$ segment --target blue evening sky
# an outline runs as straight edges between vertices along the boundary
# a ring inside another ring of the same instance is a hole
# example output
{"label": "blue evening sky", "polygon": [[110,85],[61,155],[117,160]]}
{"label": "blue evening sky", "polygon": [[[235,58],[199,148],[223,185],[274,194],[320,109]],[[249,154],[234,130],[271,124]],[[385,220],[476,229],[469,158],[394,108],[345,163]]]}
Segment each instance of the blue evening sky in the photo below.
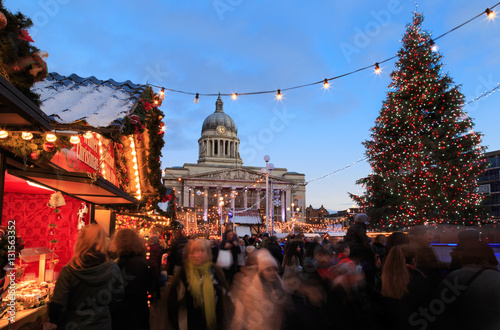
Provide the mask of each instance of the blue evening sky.
{"label": "blue evening sky", "polygon": [[[400,47],[400,40],[415,9],[415,2],[398,0],[382,1],[314,1],[210,0],[206,1],[126,0],[36,0],[30,1],[4,0],[4,6],[11,11],[19,11],[32,18],[35,24],[30,31],[37,47],[49,52],[48,71],[66,75],[74,73],[84,77],[93,75],[100,79],[129,80],[135,83],[148,83],[173,89],[197,93],[222,93],[276,90],[318,81],[358,69],[393,56]],[[224,109],[235,121],[241,143],[240,153],[245,166],[264,166],[263,156],[269,154],[274,165],[305,174],[307,182],[344,168],[364,157],[364,148],[360,143],[367,139],[385,98],[395,60],[382,64],[382,74],[376,76],[371,68],[333,81],[328,92],[317,85],[285,92],[282,102],[277,102],[272,94],[242,96],[236,101],[224,96]],[[439,51],[443,54],[444,69],[461,86],[467,101],[500,84],[500,16],[492,21],[483,16],[438,40]],[[197,163],[199,139],[203,120],[215,110],[216,97],[200,97],[200,104],[194,104],[192,96],[168,92],[162,106],[167,128],[161,166],[181,166],[185,163]],[[324,205],[328,210],[339,210],[354,206],[346,192],[362,193],[362,188],[354,184],[356,180],[370,173],[369,163],[365,161],[307,185],[306,203],[316,207]],[[418,2],[418,10],[424,13],[424,27],[436,37],[495,5],[496,0],[458,1],[426,0]],[[500,93],[494,93],[466,107],[476,124],[475,128],[484,134],[483,143],[491,151],[500,149],[499,110]]]}

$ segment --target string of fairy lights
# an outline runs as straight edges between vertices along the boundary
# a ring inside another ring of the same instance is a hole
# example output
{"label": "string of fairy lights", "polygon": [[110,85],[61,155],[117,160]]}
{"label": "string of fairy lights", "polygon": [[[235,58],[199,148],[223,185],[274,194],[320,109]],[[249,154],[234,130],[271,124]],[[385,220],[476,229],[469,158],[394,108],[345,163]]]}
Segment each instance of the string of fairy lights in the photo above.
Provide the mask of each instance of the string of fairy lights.
{"label": "string of fairy lights", "polygon": [[[328,173],[313,179],[307,181],[303,183],[286,186],[291,188],[295,188],[299,186],[304,186],[312,182],[318,181],[340,172],[348,169],[366,160],[370,157],[367,156],[357,160],[341,168]],[[401,143],[406,142],[419,135],[423,133],[434,126],[440,123],[436,122],[423,127],[421,130],[420,130],[409,136],[404,136],[399,139],[393,144],[382,150],[377,153],[378,154],[384,153],[389,151],[396,146]],[[492,94],[500,89],[500,82],[498,85],[490,90],[484,92],[480,94],[480,95],[464,104],[464,109],[468,105]]]}
{"label": "string of fairy lights", "polygon": [[[281,101],[283,97],[283,92],[289,91],[322,84],[324,89],[327,90],[331,87],[331,81],[352,75],[359,72],[374,68],[373,69],[376,74],[380,74],[382,70],[381,64],[388,62],[396,58],[397,55],[393,56],[369,65],[332,77],[309,83],[278,89],[267,89],[259,91],[248,92],[214,93],[202,93],[169,88],[152,84],[148,84],[149,86],[158,88],[160,89],[159,93],[160,97],[164,97],[166,91],[176,93],[194,96],[195,97],[193,102],[197,104],[199,103],[200,96],[230,96],[233,100],[237,100],[241,96],[249,96],[267,94],[275,94],[276,100]],[[429,40],[428,46],[431,46],[433,51],[437,51],[437,46],[434,41],[442,38],[452,32],[470,23],[480,17],[484,15],[490,20],[492,20],[496,17],[496,13],[493,9],[500,5],[500,1],[483,11],[466,21],[438,36]]]}

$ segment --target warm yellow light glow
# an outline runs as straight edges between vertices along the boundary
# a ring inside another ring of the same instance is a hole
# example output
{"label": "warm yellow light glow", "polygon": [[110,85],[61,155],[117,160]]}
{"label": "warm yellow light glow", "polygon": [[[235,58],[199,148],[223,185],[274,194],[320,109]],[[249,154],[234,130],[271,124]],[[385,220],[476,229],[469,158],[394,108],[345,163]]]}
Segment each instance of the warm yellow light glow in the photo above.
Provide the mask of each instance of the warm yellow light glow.
{"label": "warm yellow light glow", "polygon": [[137,164],[134,164],[133,168],[134,170],[138,170],[138,168]]}
{"label": "warm yellow light glow", "polygon": [[86,139],[90,139],[94,136],[93,135],[91,131],[87,131],[84,136]]}
{"label": "warm yellow light glow", "polygon": [[57,136],[53,133],[47,133],[46,136],[46,141],[51,142],[55,142],[57,140]]}
{"label": "warm yellow light glow", "polygon": [[80,143],[80,139],[79,136],[75,135],[74,135],[70,137],[70,143],[72,144],[76,144]]}
{"label": "warm yellow light glow", "polygon": [[161,100],[163,100],[165,96],[165,90],[163,86],[162,89],[159,93],[159,96]]}
{"label": "warm yellow light glow", "polygon": [[137,158],[135,157],[133,157],[133,162],[136,163],[137,163]]}
{"label": "warm yellow light glow", "polygon": [[131,152],[132,156],[136,156],[136,151],[134,150]]}
{"label": "warm yellow light glow", "polygon": [[8,135],[9,135],[7,131],[2,130],[1,132],[0,130],[0,138],[1,138],[3,139],[8,137]]}
{"label": "warm yellow light glow", "polygon": [[22,139],[27,140],[31,140],[33,138],[33,134],[29,132],[22,132]]}
{"label": "warm yellow light glow", "polygon": [[330,88],[330,84],[328,80],[326,78],[324,80],[323,87],[326,91],[327,90]]}
{"label": "warm yellow light glow", "polygon": [[276,99],[280,101],[281,99],[282,101],[282,96],[281,91],[280,89],[277,90]]}
{"label": "warm yellow light glow", "polygon": [[375,63],[375,73],[377,74],[381,73],[381,69],[379,65],[379,63]]}
{"label": "warm yellow light glow", "polygon": [[488,8],[485,11],[487,15],[488,19],[490,19],[490,20],[495,18],[496,14],[495,12]]}
{"label": "warm yellow light glow", "polygon": [[231,97],[232,97],[233,100],[236,100],[238,96],[238,94],[237,93],[233,93]]}
{"label": "warm yellow light glow", "polygon": [[136,178],[139,174],[137,170],[136,169],[135,173]]}

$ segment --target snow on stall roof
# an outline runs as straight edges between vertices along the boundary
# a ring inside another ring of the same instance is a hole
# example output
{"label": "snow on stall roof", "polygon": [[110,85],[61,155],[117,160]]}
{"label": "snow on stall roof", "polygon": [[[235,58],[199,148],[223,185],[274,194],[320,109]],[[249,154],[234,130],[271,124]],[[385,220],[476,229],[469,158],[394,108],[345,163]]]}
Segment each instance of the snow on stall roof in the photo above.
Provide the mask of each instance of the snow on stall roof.
{"label": "snow on stall roof", "polygon": [[111,79],[106,81],[100,80],[94,77],[84,78],[74,74],[68,77],[63,76],[56,73],[50,73],[47,78],[42,81],[36,83],[32,88],[33,92],[40,94],[40,100],[42,101],[41,110],[57,122],[67,124],[82,120],[92,127],[107,127],[111,125],[116,121],[120,122],[134,106],[146,87],[145,85],[136,85],[129,81],[123,82],[117,82]]}

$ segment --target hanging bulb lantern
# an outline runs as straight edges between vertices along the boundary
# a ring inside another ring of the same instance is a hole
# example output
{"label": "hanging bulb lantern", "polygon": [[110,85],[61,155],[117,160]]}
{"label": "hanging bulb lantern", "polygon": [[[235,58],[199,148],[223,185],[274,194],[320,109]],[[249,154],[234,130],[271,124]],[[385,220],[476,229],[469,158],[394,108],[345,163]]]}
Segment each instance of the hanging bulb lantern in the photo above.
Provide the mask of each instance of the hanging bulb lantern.
{"label": "hanging bulb lantern", "polygon": [[326,91],[327,90],[330,88],[330,84],[328,80],[328,79],[325,78],[323,83],[323,87]]}
{"label": "hanging bulb lantern", "polygon": [[31,140],[33,138],[33,134],[29,132],[22,132],[22,139],[23,139],[27,141]]}
{"label": "hanging bulb lantern", "polygon": [[87,131],[84,136],[85,139],[91,139],[93,137],[93,133],[91,131]]}
{"label": "hanging bulb lantern", "polygon": [[163,86],[160,92],[159,91],[159,96],[161,100],[163,100],[165,96],[165,89]]}
{"label": "hanging bulb lantern", "polygon": [[80,143],[80,139],[78,135],[74,135],[70,137],[70,143],[72,144],[76,144]]}
{"label": "hanging bulb lantern", "polygon": [[378,62],[376,63],[375,64],[375,72],[376,74],[380,74],[381,73],[381,69]]}
{"label": "hanging bulb lantern", "polygon": [[199,93],[196,93],[196,94],[195,98],[193,102],[196,104],[200,103],[199,102]]}
{"label": "hanging bulb lantern", "polygon": [[276,99],[280,101],[281,99],[282,101],[282,96],[281,91],[280,89],[277,90]]}
{"label": "hanging bulb lantern", "polygon": [[238,94],[237,93],[233,93],[231,97],[232,97],[233,100],[236,100],[238,96]]}
{"label": "hanging bulb lantern", "polygon": [[0,138],[2,139],[7,138],[9,134],[8,133],[8,132],[3,130],[1,131],[0,132]]}
{"label": "hanging bulb lantern", "polygon": [[495,12],[488,8],[485,11],[485,12],[487,15],[488,19],[490,19],[490,20],[494,18],[495,18],[496,14]]}
{"label": "hanging bulb lantern", "polygon": [[55,142],[57,140],[57,136],[53,133],[47,133],[46,136],[46,141],[51,142]]}
{"label": "hanging bulb lantern", "polygon": [[432,51],[435,52],[437,52],[438,48],[439,48],[432,39],[429,42],[429,46],[430,46]]}

